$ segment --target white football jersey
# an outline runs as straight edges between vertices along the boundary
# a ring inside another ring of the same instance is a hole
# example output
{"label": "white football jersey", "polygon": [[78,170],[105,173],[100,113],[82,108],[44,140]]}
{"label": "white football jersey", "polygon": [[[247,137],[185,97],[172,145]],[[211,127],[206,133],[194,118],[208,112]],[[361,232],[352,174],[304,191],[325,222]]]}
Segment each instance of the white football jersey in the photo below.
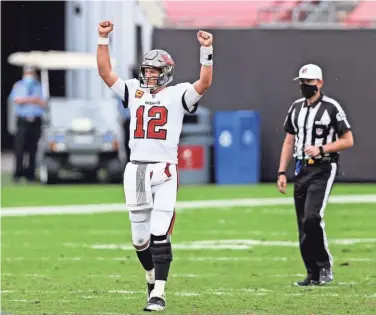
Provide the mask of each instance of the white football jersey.
{"label": "white football jersey", "polygon": [[172,86],[168,86],[156,94],[150,94],[149,89],[141,88],[139,80],[133,79],[122,81],[120,78],[111,88],[123,101],[124,106],[129,108],[130,112],[130,138],[129,145],[131,152],[130,161],[163,162],[174,164],[178,164],[178,145],[182,129],[185,110],[189,112],[194,112],[197,107],[197,102],[201,96],[196,91],[196,97],[191,97],[189,102],[184,94],[188,90],[192,91],[193,85],[190,83],[183,83]]}

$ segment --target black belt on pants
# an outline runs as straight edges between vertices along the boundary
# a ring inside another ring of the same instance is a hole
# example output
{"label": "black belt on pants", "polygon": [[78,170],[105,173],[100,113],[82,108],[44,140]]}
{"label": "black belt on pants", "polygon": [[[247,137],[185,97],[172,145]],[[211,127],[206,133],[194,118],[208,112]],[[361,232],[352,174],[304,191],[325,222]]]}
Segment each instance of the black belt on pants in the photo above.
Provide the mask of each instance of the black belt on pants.
{"label": "black belt on pants", "polygon": [[325,158],[310,159],[306,160],[308,159],[303,160],[301,159],[296,159],[295,162],[296,162],[300,161],[302,164],[302,166],[315,166],[325,164],[336,163],[338,162],[338,158],[334,157],[323,157]]}
{"label": "black belt on pants", "polygon": [[131,163],[134,164],[139,165],[154,164],[160,163],[160,162],[144,161],[140,161],[132,160]]}

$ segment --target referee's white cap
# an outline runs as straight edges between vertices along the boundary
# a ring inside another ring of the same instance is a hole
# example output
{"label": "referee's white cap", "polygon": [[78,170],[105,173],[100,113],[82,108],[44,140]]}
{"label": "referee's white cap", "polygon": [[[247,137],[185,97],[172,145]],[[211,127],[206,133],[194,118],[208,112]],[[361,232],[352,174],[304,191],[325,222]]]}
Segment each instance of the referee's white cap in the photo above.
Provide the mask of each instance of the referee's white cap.
{"label": "referee's white cap", "polygon": [[314,64],[306,64],[308,65],[304,65],[299,71],[299,76],[295,78],[294,79],[294,80],[303,79],[317,79],[322,80],[323,78],[322,69],[318,66]]}

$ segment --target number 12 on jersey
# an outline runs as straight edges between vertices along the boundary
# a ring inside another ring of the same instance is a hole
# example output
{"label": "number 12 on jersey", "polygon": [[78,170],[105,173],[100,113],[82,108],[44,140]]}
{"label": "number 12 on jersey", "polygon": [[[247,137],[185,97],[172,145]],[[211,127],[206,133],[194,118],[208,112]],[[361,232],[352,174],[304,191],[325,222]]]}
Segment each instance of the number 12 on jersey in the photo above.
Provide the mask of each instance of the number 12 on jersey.
{"label": "number 12 on jersey", "polygon": [[146,133],[144,129],[145,110],[145,106],[139,106],[136,112],[136,128],[134,132],[134,138],[139,139],[143,138],[150,139],[166,140],[167,134],[167,129],[161,129],[161,127],[165,126],[167,122],[168,112],[167,108],[162,106],[154,106],[150,108],[147,112],[147,117],[145,118],[150,118],[147,125]]}

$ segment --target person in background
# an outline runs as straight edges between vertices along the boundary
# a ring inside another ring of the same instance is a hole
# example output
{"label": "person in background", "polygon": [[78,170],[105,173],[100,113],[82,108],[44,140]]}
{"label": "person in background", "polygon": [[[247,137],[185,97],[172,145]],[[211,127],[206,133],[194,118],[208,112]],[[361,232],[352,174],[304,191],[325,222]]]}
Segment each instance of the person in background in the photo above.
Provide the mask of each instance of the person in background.
{"label": "person in background", "polygon": [[[43,98],[42,91],[42,86],[38,79],[34,68],[27,66],[23,70],[23,78],[15,83],[10,94],[10,99],[16,108],[15,109],[17,120],[17,129],[15,137],[14,150],[16,163],[16,167],[13,176],[14,181],[18,182],[21,177],[25,177],[30,182],[35,181],[35,162],[38,142],[41,134],[42,119],[46,106],[46,102]],[[25,152],[29,153],[28,165],[25,167],[23,163]]]}

